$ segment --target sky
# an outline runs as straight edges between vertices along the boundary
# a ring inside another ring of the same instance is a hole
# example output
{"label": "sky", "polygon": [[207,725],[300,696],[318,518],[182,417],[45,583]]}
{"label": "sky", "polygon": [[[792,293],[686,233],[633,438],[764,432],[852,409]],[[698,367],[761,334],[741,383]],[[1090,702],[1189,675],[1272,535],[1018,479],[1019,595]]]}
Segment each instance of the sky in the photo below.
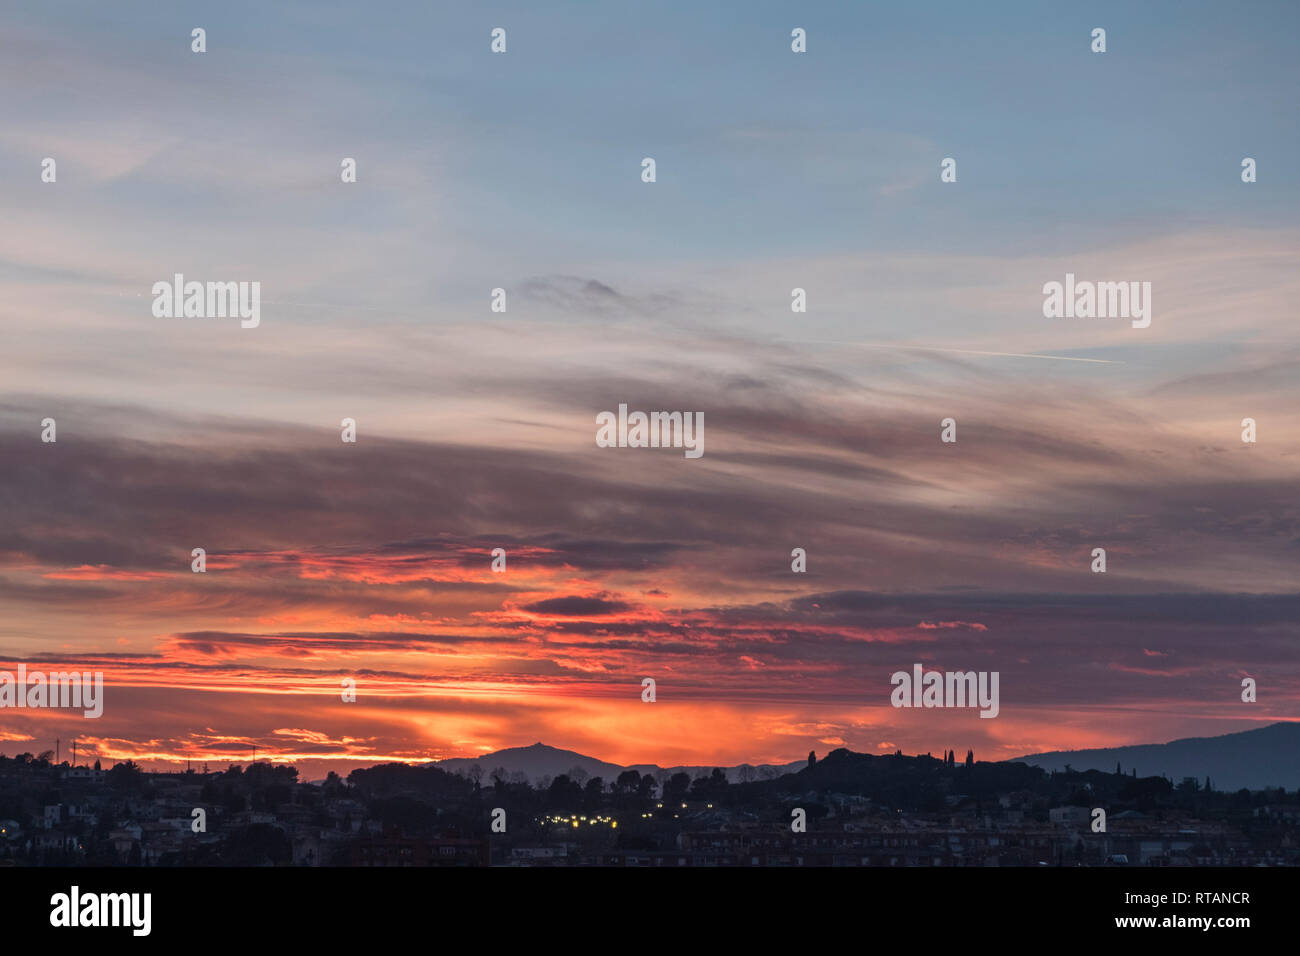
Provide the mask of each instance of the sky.
{"label": "sky", "polygon": [[[979,759],[1221,734],[1300,717],[1300,420],[1297,20],[1294,3],[891,5],[822,3],[452,4],[447,3],[6,4],[0,35],[0,369],[0,666],[103,671],[105,714],[93,721],[61,711],[0,711],[0,752],[39,752],[76,737],[80,755],[139,762],[294,760],[309,777],[392,759],[420,762],[542,742],[622,764],[780,763],[843,746],[866,752],[974,750]],[[1001,713],[891,708],[891,673],[925,668],[1000,672]],[[155,318],[151,287],[179,272],[191,279],[261,282],[261,321]],[[618,408],[702,412],[706,453],[596,446],[596,414]],[[1044,283],[1079,279],[1151,282],[1152,321],[1044,317]],[[190,571],[192,548],[207,549],[207,572]],[[807,550],[807,573],[791,572],[791,549]],[[207,52],[191,53],[192,28],[206,29]],[[507,53],[490,51],[494,27],[507,30]],[[342,158],[356,159],[357,182],[340,181]],[[1258,701],[1241,701],[1242,678],[1258,681]],[[793,28],[807,30],[807,53],[791,52]],[[357,421],[357,443],[339,441],[345,417]],[[490,311],[492,289],[507,290],[507,312]],[[1090,51],[1093,28],[1107,30],[1107,52]],[[957,160],[957,182],[939,181],[945,157]],[[40,441],[43,418],[57,420],[57,442]],[[957,442],[939,441],[945,417],[957,420]],[[1107,549],[1106,573],[1091,572],[1093,548]],[[1240,441],[1244,417],[1257,420],[1257,442]],[[806,289],[807,313],[791,312],[793,288]],[[491,572],[492,549],[507,550],[506,572]],[[1257,182],[1241,181],[1242,158],[1256,160]]]}

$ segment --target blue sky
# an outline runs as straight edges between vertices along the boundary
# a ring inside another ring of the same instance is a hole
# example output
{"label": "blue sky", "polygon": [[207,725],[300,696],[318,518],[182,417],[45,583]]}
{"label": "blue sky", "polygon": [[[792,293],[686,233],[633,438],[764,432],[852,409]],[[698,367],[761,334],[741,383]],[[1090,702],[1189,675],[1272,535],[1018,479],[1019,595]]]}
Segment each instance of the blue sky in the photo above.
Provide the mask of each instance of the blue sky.
{"label": "blue sky", "polygon": [[[380,228],[395,207],[437,218],[486,254],[545,265],[538,245],[581,261],[881,251],[1060,250],[1211,225],[1278,225],[1294,221],[1297,183],[1286,171],[1300,148],[1292,115],[1300,90],[1291,62],[1300,9],[1293,4],[993,4],[451,4],[292,4],[233,3],[213,6],[157,4],[27,7],[15,22],[52,38],[85,68],[71,77],[59,61],[29,64],[42,77],[7,104],[13,120],[44,125],[128,116],[139,136],[175,137],[218,153],[233,172],[282,147],[319,152],[322,176],[335,153],[359,157],[371,215],[360,220],[354,203],[300,205],[307,197],[281,180],[245,195],[256,220],[302,216],[319,228]],[[186,173],[184,149],[167,155],[179,188],[161,194],[145,170],[113,188],[122,203],[150,198],[175,212],[231,212],[227,191]],[[1244,192],[1234,171],[1245,154],[1260,161],[1261,182]],[[959,187],[941,189],[936,166],[945,155],[958,158]],[[188,29],[201,23],[209,32],[209,53],[199,58],[188,51]],[[490,57],[487,31],[498,25],[509,30],[509,54]],[[639,160],[654,155],[660,178],[653,191],[640,188]],[[788,31],[797,24],[809,31],[809,53],[791,55]],[[1092,26],[1108,29],[1108,53],[1088,51]],[[159,81],[151,90],[129,81],[142,73]]]}
{"label": "blue sky", "polygon": [[[86,338],[105,317],[136,334],[150,325],[139,298],[158,279],[179,272],[259,277],[276,323],[314,328],[392,323],[423,328],[481,324],[488,292],[594,280],[625,296],[622,315],[654,327],[807,345],[826,362],[825,342],[897,343],[1001,352],[1045,352],[1125,362],[1107,381],[1139,387],[1195,369],[1208,354],[1249,366],[1245,345],[1269,343],[1290,315],[1281,282],[1296,224],[1297,76],[1291,55],[1298,15],[1295,4],[994,5],[742,4],[472,5],[309,3],[139,4],[118,8],[76,4],[19,9],[5,34],[6,96],[0,162],[13,171],[0,195],[11,229],[0,263],[25,286],[14,311],[77,306],[77,330],[65,344],[87,363],[110,346]],[[1155,279],[1159,319],[1146,337],[1115,326],[1045,323],[1039,311],[1042,283],[1092,269],[1100,279]],[[618,320],[587,302],[516,294],[508,318],[516,329]],[[56,190],[30,173],[46,154],[61,163]],[[808,288],[810,313],[791,322],[788,290]],[[337,179],[340,158],[356,157],[360,182],[344,187]],[[489,53],[489,31],[507,29],[509,53]],[[1244,155],[1259,161],[1259,183],[1239,182]],[[957,159],[958,183],[938,182],[939,160]],[[808,30],[809,53],[789,52],[792,27]],[[189,30],[208,30],[208,53],[190,53]],[[985,364],[1019,377],[1035,368],[990,358]],[[1092,27],[1108,30],[1108,53],[1090,52]],[[640,159],[656,158],[658,183],[640,182]],[[1054,374],[1089,379],[1101,367],[1061,367]],[[1198,288],[1208,268],[1225,269],[1216,287]]]}

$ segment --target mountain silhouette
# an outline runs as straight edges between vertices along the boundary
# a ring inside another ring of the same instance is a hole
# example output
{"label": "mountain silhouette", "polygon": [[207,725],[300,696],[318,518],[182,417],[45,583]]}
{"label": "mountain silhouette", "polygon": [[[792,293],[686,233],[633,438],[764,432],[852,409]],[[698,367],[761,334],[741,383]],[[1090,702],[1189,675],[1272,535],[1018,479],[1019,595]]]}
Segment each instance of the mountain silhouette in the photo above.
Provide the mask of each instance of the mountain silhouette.
{"label": "mountain silhouette", "polygon": [[[1126,775],[1136,770],[1138,777],[1166,776],[1176,784],[1186,777],[1211,778],[1216,790],[1261,789],[1274,786],[1300,790],[1300,723],[1281,722],[1260,728],[1216,737],[1179,739],[1168,743],[1034,754],[1015,758],[1001,763],[1022,763],[1048,770],[1064,770],[1067,763],[1074,771],[1097,770],[1112,774],[1119,763]],[[558,749],[539,742],[530,746],[504,749],[475,758],[452,758],[427,764],[452,773],[466,773],[476,763],[483,772],[484,784],[499,767],[509,774],[523,772],[533,785],[543,778],[568,774],[577,766],[589,777],[602,777],[608,784],[627,769],[650,775],[684,772],[693,778],[710,773],[716,765],[661,767],[655,764],[618,765],[569,750]],[[807,767],[806,759],[773,765],[752,765],[755,779],[799,772]],[[866,759],[847,763],[833,761],[836,772],[844,773],[849,766],[874,773],[886,765]],[[882,757],[840,749],[830,754],[848,762],[850,758]],[[722,768],[731,783],[741,782],[741,765]],[[829,765],[820,772],[830,773]]]}
{"label": "mountain silhouette", "polygon": [[475,764],[483,770],[483,782],[487,782],[492,772],[501,767],[509,774],[524,772],[532,783],[545,776],[555,777],[567,773],[574,767],[580,767],[590,777],[599,776],[610,782],[626,768],[572,751],[554,748],[539,742],[530,746],[509,748],[475,758],[450,758],[429,764],[451,773],[466,772]]}
{"label": "mountain silhouette", "polygon": [[[452,773],[467,772],[475,763],[482,769],[485,784],[493,771],[500,767],[508,773],[523,772],[534,785],[539,779],[567,774],[573,767],[579,767],[590,777],[600,776],[607,782],[611,782],[621,773],[631,768],[642,774],[675,773],[684,772],[693,777],[711,772],[715,765],[661,767],[654,764],[617,765],[573,751],[558,749],[539,742],[527,747],[508,748],[474,758],[451,758],[429,764]],[[778,775],[795,771],[804,766],[807,761],[802,760],[780,765],[752,765],[756,775],[768,767]],[[741,766],[722,767],[730,782],[740,782]]]}
{"label": "mountain silhouette", "polygon": [[1086,750],[1049,752],[1018,757],[1012,760],[1051,770],[1063,770],[1067,763],[1074,770],[1092,769],[1113,772],[1118,762],[1126,774],[1135,769],[1139,777],[1165,775],[1176,784],[1186,777],[1195,777],[1202,781],[1209,776],[1216,790],[1261,789],[1272,787],[1300,788],[1300,722],[1280,722],[1256,729],[1214,737],[1184,738],[1167,743]]}

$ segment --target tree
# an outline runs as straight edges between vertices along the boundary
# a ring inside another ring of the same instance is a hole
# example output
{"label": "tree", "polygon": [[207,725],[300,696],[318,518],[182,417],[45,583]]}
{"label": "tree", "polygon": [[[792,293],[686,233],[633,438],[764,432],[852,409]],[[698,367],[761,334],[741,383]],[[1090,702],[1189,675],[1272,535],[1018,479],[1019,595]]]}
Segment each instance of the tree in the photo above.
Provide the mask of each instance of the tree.
{"label": "tree", "polygon": [[[707,775],[701,774],[692,781],[689,790],[689,795],[693,799],[701,801],[712,801],[725,798],[728,792],[729,783],[726,773],[720,768],[715,768]],[[682,794],[682,800],[686,795]]]}
{"label": "tree", "polygon": [[972,749],[968,749],[968,751],[965,762],[965,766],[969,768],[974,766],[975,761]]}
{"label": "tree", "polygon": [[566,774],[562,774],[554,778],[548,790],[548,801],[550,805],[559,809],[575,809],[581,800],[582,794],[582,788]]}
{"label": "tree", "polygon": [[746,763],[741,765],[738,770],[738,779],[743,783],[748,783],[753,782],[756,778],[757,774],[756,770],[753,766]]}
{"label": "tree", "polygon": [[672,775],[664,785],[664,802],[680,803],[688,791],[692,782],[690,776],[684,772],[679,772]]}
{"label": "tree", "polygon": [[107,773],[106,780],[111,789],[131,792],[140,790],[143,786],[143,775],[137,765],[129,760],[114,765]]}
{"label": "tree", "polygon": [[810,751],[808,758],[808,767],[813,767],[816,763],[816,758],[815,751]]}
{"label": "tree", "polygon": [[484,774],[483,768],[477,763],[475,763],[470,766],[468,773],[470,779],[474,782],[476,786],[479,785]]}
{"label": "tree", "polygon": [[225,843],[224,854],[228,863],[244,866],[267,865],[284,865],[292,861],[292,845],[287,835],[278,827],[268,824],[252,824],[231,834]]}

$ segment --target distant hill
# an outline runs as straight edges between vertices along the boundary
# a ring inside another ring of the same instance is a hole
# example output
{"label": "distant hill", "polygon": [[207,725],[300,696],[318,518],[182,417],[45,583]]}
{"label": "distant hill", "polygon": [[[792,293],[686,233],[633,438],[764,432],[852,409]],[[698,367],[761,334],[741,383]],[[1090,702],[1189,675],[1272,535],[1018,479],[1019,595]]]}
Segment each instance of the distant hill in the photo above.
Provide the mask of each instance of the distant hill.
{"label": "distant hill", "polygon": [[[1128,775],[1136,768],[1138,777],[1167,776],[1176,784],[1186,777],[1195,777],[1202,782],[1208,775],[1217,790],[1259,789],[1282,786],[1290,790],[1300,789],[1300,723],[1278,723],[1261,728],[1217,737],[1180,739],[1167,743],[1088,750],[1051,752],[1018,757],[1002,763],[1023,763],[1046,770],[1064,770],[1066,763],[1075,771],[1097,770],[1113,774],[1117,762]],[[523,772],[534,786],[543,778],[567,774],[577,766],[589,777],[600,776],[608,784],[627,769],[650,774],[685,772],[693,778],[710,772],[714,765],[660,767],[654,764],[620,765],[538,743],[525,747],[509,748],[475,758],[451,758],[429,764],[451,773],[467,773],[475,763],[483,770],[483,782],[487,784],[494,769],[502,768],[509,774]],[[846,750],[834,752],[838,759],[807,776],[811,782],[831,773],[872,776],[891,766],[879,756],[853,754]],[[799,772],[807,768],[806,759],[783,764],[755,766],[756,779]],[[722,767],[731,783],[740,782],[740,766]]]}
{"label": "distant hill", "polygon": [[1202,782],[1209,775],[1216,790],[1259,789],[1282,786],[1292,790],[1300,788],[1300,723],[1283,722],[1247,731],[1214,737],[1178,739],[1169,743],[1035,754],[1012,759],[1049,770],[1063,770],[1067,763],[1074,770],[1094,769],[1112,773],[1119,762],[1126,774],[1135,768],[1139,777],[1166,775],[1176,784],[1186,777],[1195,777]]}
{"label": "distant hill", "polygon": [[472,758],[450,758],[429,764],[451,773],[468,772],[473,765],[477,765],[483,770],[483,783],[487,783],[493,770],[503,767],[507,773],[524,772],[532,783],[545,776],[553,777],[568,773],[572,767],[579,767],[590,776],[600,776],[610,782],[626,768],[572,751],[555,748],[539,743],[530,746],[510,748]]}
{"label": "distant hill", "polygon": [[[655,775],[662,771],[671,774],[683,771],[693,777],[710,773],[715,765],[701,766],[679,766],[663,768],[653,764],[642,764],[623,766],[607,762],[572,751],[555,748],[539,743],[530,746],[505,749],[475,758],[451,758],[429,764],[452,773],[468,772],[469,768],[476,764],[482,769],[485,784],[495,768],[501,767],[509,774],[521,772],[528,776],[530,783],[536,784],[539,779],[567,774],[573,767],[579,767],[590,777],[600,776],[609,784],[624,770],[632,769],[643,775],[647,773]],[[795,761],[788,764],[775,765],[755,765],[754,770],[759,773],[768,766],[778,775],[796,771],[805,766],[807,761]],[[722,767],[730,782],[739,782],[740,767]]]}

